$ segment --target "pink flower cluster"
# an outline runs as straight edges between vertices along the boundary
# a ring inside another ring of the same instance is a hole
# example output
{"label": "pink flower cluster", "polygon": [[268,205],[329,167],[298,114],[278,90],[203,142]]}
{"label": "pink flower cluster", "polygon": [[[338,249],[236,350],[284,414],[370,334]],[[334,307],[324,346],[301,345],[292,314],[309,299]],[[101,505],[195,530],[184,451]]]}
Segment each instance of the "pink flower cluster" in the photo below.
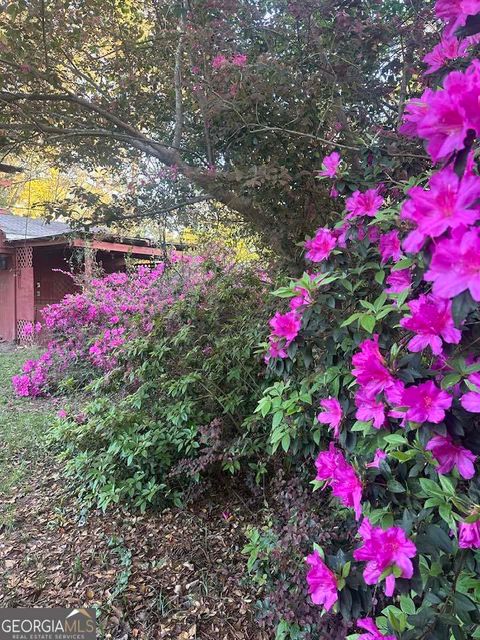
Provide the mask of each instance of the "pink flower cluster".
{"label": "pink flower cluster", "polygon": [[336,177],[340,163],[341,163],[341,157],[339,153],[334,151],[330,154],[324,157],[322,165],[322,169],[319,173],[319,176],[324,177],[330,178],[332,179]]}
{"label": "pink flower cluster", "polygon": [[424,139],[427,145],[427,150],[433,161],[437,162],[450,156],[453,152],[463,150],[469,130],[477,137],[480,132],[480,116],[478,108],[478,103],[480,95],[480,60],[474,60],[465,72],[453,71],[447,76],[443,84],[443,88],[436,91],[427,88],[421,98],[410,101],[406,107],[405,123],[399,130],[406,135],[418,137]]}
{"label": "pink flower cluster", "polygon": [[347,199],[345,205],[348,212],[345,219],[352,219],[358,217],[375,217],[384,202],[384,198],[379,194],[377,189],[369,189],[364,192],[356,191]]}
{"label": "pink flower cluster", "polygon": [[323,451],[319,453],[315,463],[317,471],[316,480],[321,481],[326,481],[326,486],[331,486],[333,495],[339,498],[344,507],[353,507],[357,521],[361,516],[362,484],[357,474],[351,465],[349,465],[341,452],[331,443],[328,451]]}
{"label": "pink flower cluster", "polygon": [[12,382],[15,393],[19,396],[24,397],[35,397],[42,394],[45,390],[48,384],[49,376],[49,371],[53,363],[51,353],[47,351],[40,356],[38,360],[29,360],[25,362],[22,368],[22,373],[12,377]]}
{"label": "pink flower cluster", "polygon": [[[298,286],[293,290],[298,294],[290,299],[290,311],[283,314],[277,312],[269,322],[271,330],[268,349],[264,359],[267,364],[273,359],[284,359],[288,357],[287,350],[289,345],[293,342],[300,332],[302,324],[302,317],[306,308],[313,302],[310,291],[303,287]],[[312,282],[319,276],[310,275],[310,281]]]}
{"label": "pink flower cluster", "polygon": [[13,377],[12,382],[17,394],[23,396],[36,396],[44,394],[64,375],[68,368],[81,361],[82,365],[106,371],[115,366],[118,352],[126,342],[140,333],[147,334],[152,330],[156,316],[175,302],[184,298],[187,293],[197,287],[206,288],[214,275],[203,266],[204,258],[199,256],[172,253],[170,260],[176,267],[169,270],[163,262],[152,268],[142,266],[132,273],[114,273],[83,283],[83,289],[81,293],[66,296],[60,303],[51,305],[43,310],[45,332],[50,338],[47,351],[36,361],[25,362],[22,374]]}
{"label": "pink flower cluster", "polygon": [[398,570],[397,577],[408,578],[413,577],[413,566],[411,560],[416,554],[416,548],[414,543],[406,537],[405,532],[399,527],[391,527],[385,530],[380,527],[374,527],[366,517],[359,528],[359,533],[363,539],[363,545],[354,551],[354,558],[359,561],[367,561],[363,574],[366,584],[377,584],[384,573],[389,572],[385,579],[385,592],[387,596],[392,596],[395,588],[395,577],[394,569]]}
{"label": "pink flower cluster", "polygon": [[321,262],[327,259],[337,244],[337,240],[334,233],[327,229],[322,228],[317,230],[316,234],[314,238],[305,242],[305,248],[307,249],[306,256],[309,260],[316,263]]}
{"label": "pink flower cluster", "polygon": [[438,355],[442,354],[443,347],[442,338],[446,343],[457,344],[461,341],[461,331],[455,328],[452,315],[452,302],[432,295],[421,294],[418,299],[411,301],[408,305],[412,315],[403,318],[400,322],[401,326],[415,333],[415,337],[410,340],[407,346],[411,352],[418,352],[430,347],[433,354]]}
{"label": "pink flower cluster", "polygon": [[320,404],[325,411],[321,413],[317,416],[317,420],[322,424],[328,424],[333,431],[334,437],[338,439],[340,430],[340,425],[342,418],[342,409],[340,404],[336,398],[328,398],[321,401]]}
{"label": "pink flower cluster", "polygon": [[337,580],[334,573],[330,570],[320,556],[317,550],[314,553],[307,556],[306,561],[311,567],[307,575],[307,582],[309,586],[311,597],[314,604],[323,605],[328,612],[338,599]]}
{"label": "pink flower cluster", "polygon": [[224,55],[220,54],[214,57],[211,64],[213,69],[221,69],[229,64],[239,67],[244,67],[247,63],[247,55],[240,53],[235,53],[230,60]]}

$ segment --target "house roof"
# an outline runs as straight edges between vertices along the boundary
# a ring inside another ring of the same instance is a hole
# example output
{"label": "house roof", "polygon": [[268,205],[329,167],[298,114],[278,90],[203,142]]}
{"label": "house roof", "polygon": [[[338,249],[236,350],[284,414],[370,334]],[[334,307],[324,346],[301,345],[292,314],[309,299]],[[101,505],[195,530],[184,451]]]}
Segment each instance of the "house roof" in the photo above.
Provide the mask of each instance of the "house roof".
{"label": "house roof", "polygon": [[6,213],[0,212],[0,230],[4,232],[7,241],[24,240],[64,235],[74,233],[74,230],[68,224],[60,222],[49,222],[45,219],[24,217]]}
{"label": "house roof", "polygon": [[91,236],[100,237],[104,240],[109,241],[120,241],[125,244],[144,246],[158,246],[149,239],[127,236],[113,232],[105,227],[91,227],[86,233],[74,228],[66,223],[58,221],[48,221],[42,218],[33,218],[11,214],[0,208],[0,232],[4,233],[7,242],[15,244],[21,242],[39,240],[44,239],[47,243],[49,239],[61,237],[79,237]]}

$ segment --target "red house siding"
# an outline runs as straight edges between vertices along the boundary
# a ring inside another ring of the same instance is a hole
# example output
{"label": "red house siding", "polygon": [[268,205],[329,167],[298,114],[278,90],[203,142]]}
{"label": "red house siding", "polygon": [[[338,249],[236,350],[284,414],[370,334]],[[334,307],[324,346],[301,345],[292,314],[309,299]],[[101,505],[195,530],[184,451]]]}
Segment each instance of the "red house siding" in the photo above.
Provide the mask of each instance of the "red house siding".
{"label": "red house siding", "polygon": [[[35,238],[12,242],[8,242],[0,229],[0,255],[8,255],[8,268],[0,271],[0,341],[22,340],[22,331],[25,325],[32,322],[42,321],[41,310],[47,305],[61,301],[65,295],[79,290],[70,277],[61,271],[70,271],[69,260],[75,247],[92,249],[95,253],[94,260],[102,266],[107,273],[124,269],[126,255],[141,257],[163,257],[163,250],[153,247],[95,240],[87,241],[75,237],[65,238]],[[86,260],[84,268],[87,272],[90,262]]]}
{"label": "red house siding", "polygon": [[80,290],[74,283],[71,277],[67,274],[62,272],[70,270],[65,254],[65,248],[61,246],[56,246],[50,247],[35,247],[33,251],[34,315],[35,322],[42,322],[41,310],[48,305],[55,303],[60,302],[65,295],[75,293]]}
{"label": "red house siding", "polygon": [[15,323],[15,306],[13,302],[15,298],[15,281],[14,268],[4,271],[0,271],[0,339],[8,341],[12,341],[16,338]]}

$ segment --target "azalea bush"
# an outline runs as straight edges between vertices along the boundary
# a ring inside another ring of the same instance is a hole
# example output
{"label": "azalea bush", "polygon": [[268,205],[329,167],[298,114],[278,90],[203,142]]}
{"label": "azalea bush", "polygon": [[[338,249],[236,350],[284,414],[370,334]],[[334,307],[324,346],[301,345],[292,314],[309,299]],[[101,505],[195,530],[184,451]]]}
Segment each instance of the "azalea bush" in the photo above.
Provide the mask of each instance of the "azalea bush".
{"label": "azalea bush", "polygon": [[[348,166],[336,151],[325,158],[321,179],[332,180],[332,197],[345,194],[345,216],[334,228],[321,228],[304,245],[311,268],[303,277],[276,291],[276,296],[289,300],[289,307],[273,315],[267,355],[268,367],[279,379],[265,391],[256,412],[272,419],[268,446],[311,464],[313,489],[331,497],[333,505],[348,512],[354,528],[351,540],[310,540],[306,581],[312,603],[325,611],[338,611],[351,624],[351,639],[454,640],[480,637],[480,554],[480,500],[477,457],[480,453],[480,366],[478,334],[480,290],[480,186],[476,141],[480,133],[480,61],[467,61],[476,44],[480,27],[480,2],[437,1],[435,14],[445,25],[441,42],[426,58],[430,85],[420,98],[407,102],[400,132],[422,141],[434,167],[429,172],[408,178],[403,185],[375,184],[348,192]],[[283,620],[279,626],[281,637],[310,637],[321,629],[321,622],[307,628],[294,619]],[[458,58],[458,70],[444,72]]]}
{"label": "azalea bush", "polygon": [[263,362],[257,347],[265,332],[265,322],[271,310],[266,302],[268,285],[256,264],[202,263],[197,268],[197,285],[185,288],[165,305],[152,310],[146,332],[144,314],[131,317],[127,341],[113,351],[108,352],[109,367],[85,389],[92,398],[80,413],[65,406],[51,432],[51,442],[60,450],[66,473],[76,483],[85,504],[105,509],[113,503],[126,502],[142,510],[169,501],[179,504],[209,486],[207,479],[246,470],[256,473],[262,472],[256,465],[262,441],[253,437],[252,413],[266,383]]}
{"label": "azalea bush", "polygon": [[170,257],[168,264],[162,262],[152,268],[141,266],[129,273],[114,273],[89,279],[68,274],[81,284],[81,293],[66,295],[60,303],[50,305],[42,310],[43,322],[25,328],[28,334],[38,335],[42,330],[48,337],[48,347],[37,361],[30,360],[25,363],[21,374],[14,376],[13,383],[16,393],[21,396],[37,396],[55,392],[59,388],[68,389],[85,385],[92,377],[97,377],[116,366],[118,353],[134,338],[147,335],[152,330],[155,317],[177,300],[182,300],[191,290],[207,286],[213,275],[212,267],[214,263],[206,256],[183,254],[174,252]]}

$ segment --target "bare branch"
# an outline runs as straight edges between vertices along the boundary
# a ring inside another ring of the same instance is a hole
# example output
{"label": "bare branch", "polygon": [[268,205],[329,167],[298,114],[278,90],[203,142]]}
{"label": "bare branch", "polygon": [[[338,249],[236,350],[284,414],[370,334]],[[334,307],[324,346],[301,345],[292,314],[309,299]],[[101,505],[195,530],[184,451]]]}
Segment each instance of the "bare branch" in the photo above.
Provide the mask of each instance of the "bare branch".
{"label": "bare branch", "polygon": [[253,133],[259,133],[268,131],[273,132],[280,132],[301,137],[309,138],[330,146],[356,151],[360,151],[360,148],[344,144],[334,140],[329,140],[316,135],[284,128],[280,127],[272,127],[264,125],[250,124],[248,126]]}
{"label": "bare branch", "polygon": [[210,196],[200,196],[198,197],[192,198],[183,202],[179,203],[156,210],[152,212],[141,214],[134,214],[122,217],[118,219],[120,221],[141,218],[157,217],[158,216],[171,211],[177,210],[181,208],[195,204],[208,201],[212,199]]}

